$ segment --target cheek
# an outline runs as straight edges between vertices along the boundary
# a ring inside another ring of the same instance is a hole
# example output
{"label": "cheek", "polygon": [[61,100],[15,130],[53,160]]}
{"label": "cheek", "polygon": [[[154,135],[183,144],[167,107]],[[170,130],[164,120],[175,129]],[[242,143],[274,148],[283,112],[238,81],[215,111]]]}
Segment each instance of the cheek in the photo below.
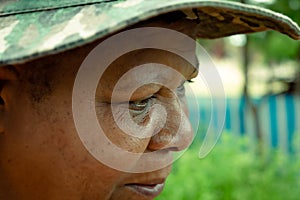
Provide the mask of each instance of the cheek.
{"label": "cheek", "polygon": [[[132,120],[127,118],[129,117],[123,113],[125,111],[121,111],[113,115],[112,112],[110,105],[108,104],[109,105],[101,106],[102,107],[96,109],[99,123],[104,132],[104,133],[109,140],[115,145],[127,151],[137,153],[141,153],[145,151],[150,140],[150,138],[142,138],[142,139],[135,137],[130,134],[128,134],[128,131],[124,130],[124,127],[129,126],[128,125],[128,120]],[[134,123],[136,122],[131,121]],[[135,131],[137,130],[132,130]]]}
{"label": "cheek", "polygon": [[188,116],[189,116],[189,112],[187,98],[185,97],[181,100],[181,104],[183,112]]}
{"label": "cheek", "polygon": [[[1,149],[0,153],[1,157],[0,166],[5,172],[4,179],[10,181],[13,188],[20,193],[29,193],[39,195],[53,196],[59,195],[56,199],[73,196],[89,196],[97,198],[102,194],[103,200],[105,195],[109,195],[122,176],[120,173],[102,164],[91,156],[82,144],[76,131],[72,117],[71,102],[52,101],[43,105],[32,107],[31,103],[26,104],[22,100],[22,110],[13,110],[9,120],[14,122],[7,126],[5,139],[1,141]],[[54,109],[51,105],[57,105]]]}

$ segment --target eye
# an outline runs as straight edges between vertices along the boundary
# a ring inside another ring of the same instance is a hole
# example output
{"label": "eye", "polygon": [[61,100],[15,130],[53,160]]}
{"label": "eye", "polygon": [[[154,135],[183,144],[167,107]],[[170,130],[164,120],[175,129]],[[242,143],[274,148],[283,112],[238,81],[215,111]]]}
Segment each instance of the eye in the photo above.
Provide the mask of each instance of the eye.
{"label": "eye", "polygon": [[185,96],[185,88],[184,84],[187,82],[185,80],[178,88],[177,86],[177,91],[176,89],[178,97],[182,97]]}
{"label": "eye", "polygon": [[191,80],[187,80],[183,82],[177,89],[177,93],[178,97],[184,97],[185,95],[185,84],[188,83],[193,83],[193,81]]}
{"label": "eye", "polygon": [[181,84],[177,89],[177,93],[179,97],[186,95],[185,94],[185,88],[184,84],[185,82]]}
{"label": "eye", "polygon": [[152,96],[150,97],[142,100],[136,101],[130,101],[129,104],[129,109],[131,110],[132,114],[136,115],[141,114],[150,110],[150,109],[153,104],[153,99],[156,97]]}

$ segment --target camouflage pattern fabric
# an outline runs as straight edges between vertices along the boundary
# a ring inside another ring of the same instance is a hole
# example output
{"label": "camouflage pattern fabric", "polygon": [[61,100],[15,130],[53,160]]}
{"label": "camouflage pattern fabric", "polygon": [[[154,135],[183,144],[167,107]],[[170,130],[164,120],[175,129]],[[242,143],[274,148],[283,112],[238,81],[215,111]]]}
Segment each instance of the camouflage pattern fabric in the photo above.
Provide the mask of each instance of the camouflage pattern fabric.
{"label": "camouflage pattern fabric", "polygon": [[61,52],[68,49],[83,45],[87,43],[103,37],[141,21],[163,14],[179,10],[183,12],[186,16],[186,21],[196,32],[198,37],[203,38],[217,38],[236,34],[258,32],[272,29],[287,35],[296,40],[300,40],[300,30],[297,24],[287,17],[281,14],[257,7],[243,4],[226,1],[210,0],[171,0],[167,1],[157,0],[47,0],[5,0],[0,2],[0,65],[20,63],[46,55]]}

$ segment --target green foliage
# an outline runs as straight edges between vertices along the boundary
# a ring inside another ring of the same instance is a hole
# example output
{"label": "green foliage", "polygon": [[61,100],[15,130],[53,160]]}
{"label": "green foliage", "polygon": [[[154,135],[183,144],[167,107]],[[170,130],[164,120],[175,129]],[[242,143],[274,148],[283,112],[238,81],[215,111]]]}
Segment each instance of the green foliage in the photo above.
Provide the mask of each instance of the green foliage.
{"label": "green foliage", "polygon": [[296,156],[292,158],[279,152],[275,152],[264,158],[257,156],[251,149],[248,141],[244,138],[236,138],[228,134],[224,134],[221,141],[207,157],[201,160],[197,156],[200,144],[194,146],[188,151],[176,162],[172,173],[168,179],[164,191],[156,200],[241,200],[284,200],[298,200],[300,195],[300,170],[299,172],[300,162]]}
{"label": "green foliage", "polygon": [[[251,47],[251,51],[261,54],[266,62],[280,62],[288,60],[296,60],[300,58],[300,42],[295,41],[289,38],[289,37],[273,31],[266,32],[260,33],[250,34],[248,38],[249,39],[249,43]],[[261,7],[265,7],[288,16],[300,25],[300,0],[279,0],[269,1],[248,0],[244,0],[243,2],[260,6]],[[235,0],[234,1],[240,2],[243,0]]]}
{"label": "green foliage", "polygon": [[265,63],[266,62],[281,62],[290,60],[294,60],[298,59],[299,55],[299,45],[300,43],[293,40],[286,36],[276,32],[265,32],[261,33],[251,34],[248,38],[250,42],[249,43],[251,50],[251,52],[259,52],[259,54],[263,55]]}
{"label": "green foliage", "polygon": [[[257,52],[258,48],[264,56],[266,61],[272,61],[279,62],[289,60],[295,60],[299,58],[300,49],[299,48],[300,43],[293,40],[284,35],[282,35],[276,32],[266,32],[268,33],[255,34],[251,35],[250,38],[252,46],[252,50]],[[276,0],[271,3],[272,4],[268,4],[256,3],[260,6],[266,7],[274,11],[285,14],[291,18],[300,25],[300,14],[299,16],[300,8],[300,0]]]}
{"label": "green foliage", "polygon": [[299,13],[300,9],[300,0],[275,0],[273,3],[266,6],[267,7],[277,12],[283,13],[291,18],[299,24],[300,22],[300,17]]}

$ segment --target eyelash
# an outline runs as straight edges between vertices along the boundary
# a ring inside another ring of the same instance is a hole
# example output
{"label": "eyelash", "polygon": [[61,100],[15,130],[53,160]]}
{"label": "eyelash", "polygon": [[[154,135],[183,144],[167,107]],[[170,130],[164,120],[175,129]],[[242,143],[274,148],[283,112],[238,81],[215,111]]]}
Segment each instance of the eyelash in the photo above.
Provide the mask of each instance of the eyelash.
{"label": "eyelash", "polygon": [[[144,114],[148,112],[153,104],[154,104],[154,100],[156,99],[155,95],[153,95],[145,99],[137,101],[130,101],[129,104],[129,108],[132,112],[134,116],[141,114]],[[185,95],[185,89],[184,85],[187,81],[189,83],[193,83],[193,81],[192,80],[188,80],[184,82],[177,88],[177,94],[179,98],[184,97]]]}

